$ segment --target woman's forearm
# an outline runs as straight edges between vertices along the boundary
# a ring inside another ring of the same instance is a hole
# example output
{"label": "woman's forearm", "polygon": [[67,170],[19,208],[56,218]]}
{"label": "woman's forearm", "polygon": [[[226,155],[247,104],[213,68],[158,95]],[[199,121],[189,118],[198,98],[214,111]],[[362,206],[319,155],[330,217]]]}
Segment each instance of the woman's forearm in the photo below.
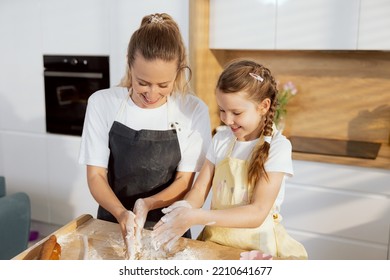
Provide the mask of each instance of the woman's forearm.
{"label": "woman's forearm", "polygon": [[88,185],[91,193],[94,198],[99,205],[109,212],[118,219],[122,212],[126,210],[126,209],[122,204],[114,193],[109,185],[106,174],[106,171],[101,169],[97,167],[87,167],[87,173]]}

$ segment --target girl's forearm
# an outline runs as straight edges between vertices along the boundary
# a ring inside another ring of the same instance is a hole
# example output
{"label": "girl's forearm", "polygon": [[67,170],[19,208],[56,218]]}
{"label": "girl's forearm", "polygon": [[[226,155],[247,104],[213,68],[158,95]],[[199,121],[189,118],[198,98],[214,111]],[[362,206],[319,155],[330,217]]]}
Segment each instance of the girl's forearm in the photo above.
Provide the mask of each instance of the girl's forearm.
{"label": "girl's forearm", "polygon": [[207,158],[191,190],[186,194],[185,198],[192,206],[194,208],[201,208],[206,200],[209,193],[214,172],[214,166]]}
{"label": "girl's forearm", "polygon": [[254,228],[260,226],[264,221],[268,214],[271,209],[265,209],[257,207],[253,205],[247,205],[226,209],[218,210],[194,209],[193,214],[192,224],[209,225],[224,227],[241,228]]}
{"label": "girl's forearm", "polygon": [[161,208],[171,205],[174,202],[178,200],[183,199],[186,194],[190,188],[192,184],[194,176],[194,173],[190,172],[179,172],[176,177],[173,183],[168,187],[162,191],[150,197],[145,198],[144,200],[150,210]]}
{"label": "girl's forearm", "polygon": [[191,204],[192,208],[201,208],[203,205],[207,197],[207,194],[206,194],[198,188],[195,185],[187,194],[184,199],[188,201]]}

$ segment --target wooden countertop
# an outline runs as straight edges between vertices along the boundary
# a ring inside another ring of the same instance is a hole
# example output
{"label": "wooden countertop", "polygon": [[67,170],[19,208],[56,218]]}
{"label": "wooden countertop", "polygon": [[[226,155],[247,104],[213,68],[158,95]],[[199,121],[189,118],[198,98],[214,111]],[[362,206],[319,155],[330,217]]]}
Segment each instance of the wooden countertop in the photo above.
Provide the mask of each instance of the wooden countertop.
{"label": "wooden countertop", "polygon": [[[57,241],[61,246],[61,260],[83,260],[83,235],[88,236],[88,259],[95,260],[124,260],[124,244],[118,224],[96,219],[87,213],[72,221],[53,233],[57,237]],[[138,259],[175,259],[186,260],[190,259],[207,260],[239,260],[242,250],[219,245],[211,242],[205,242],[191,239],[181,238],[174,253],[167,253],[161,250],[156,251],[150,247],[150,231],[144,230],[143,242],[148,249],[144,249],[142,254]],[[13,258],[15,260],[36,260],[43,244],[49,237],[47,237]]]}
{"label": "wooden countertop", "polygon": [[390,145],[388,144],[382,143],[377,158],[373,160],[369,159],[364,159],[348,157],[330,156],[326,155],[303,153],[293,152],[293,160],[300,160],[313,161],[338,164],[358,166],[362,167],[375,168],[385,169],[390,170]]}

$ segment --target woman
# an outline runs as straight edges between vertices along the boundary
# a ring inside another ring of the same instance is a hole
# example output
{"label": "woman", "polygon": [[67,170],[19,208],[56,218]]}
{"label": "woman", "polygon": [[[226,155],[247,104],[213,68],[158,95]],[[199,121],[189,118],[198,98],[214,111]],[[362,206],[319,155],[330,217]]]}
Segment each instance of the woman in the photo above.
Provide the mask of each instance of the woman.
{"label": "woman", "polygon": [[191,187],[195,172],[199,171],[204,161],[206,151],[211,139],[210,120],[207,106],[197,97],[189,93],[186,70],[190,70],[187,64],[185,47],[177,24],[168,14],[152,14],[144,17],[138,30],[133,33],[128,46],[127,57],[127,72],[120,86],[95,92],[89,99],[83,131],[79,162],[87,165],[87,175],[89,190],[99,205],[97,218],[119,223],[124,237],[127,235],[126,224],[132,224],[134,215],[129,210],[133,211],[135,215],[136,232],[140,237],[140,231],[144,226],[150,228],[159,221],[162,215],[161,208],[169,205],[182,198]]}

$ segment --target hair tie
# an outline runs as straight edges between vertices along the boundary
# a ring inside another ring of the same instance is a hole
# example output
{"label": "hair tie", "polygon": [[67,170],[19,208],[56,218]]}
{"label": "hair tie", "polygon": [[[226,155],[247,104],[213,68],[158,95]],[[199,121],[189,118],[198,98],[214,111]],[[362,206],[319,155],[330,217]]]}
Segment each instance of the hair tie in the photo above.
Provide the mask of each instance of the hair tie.
{"label": "hair tie", "polygon": [[249,73],[250,76],[259,81],[262,82],[264,81],[264,77],[263,79],[260,75],[253,73]]}
{"label": "hair tie", "polygon": [[264,136],[264,141],[270,144],[272,139],[272,136]]}
{"label": "hair tie", "polygon": [[163,23],[164,21],[164,19],[159,15],[152,15],[150,19],[149,20],[150,23]]}

